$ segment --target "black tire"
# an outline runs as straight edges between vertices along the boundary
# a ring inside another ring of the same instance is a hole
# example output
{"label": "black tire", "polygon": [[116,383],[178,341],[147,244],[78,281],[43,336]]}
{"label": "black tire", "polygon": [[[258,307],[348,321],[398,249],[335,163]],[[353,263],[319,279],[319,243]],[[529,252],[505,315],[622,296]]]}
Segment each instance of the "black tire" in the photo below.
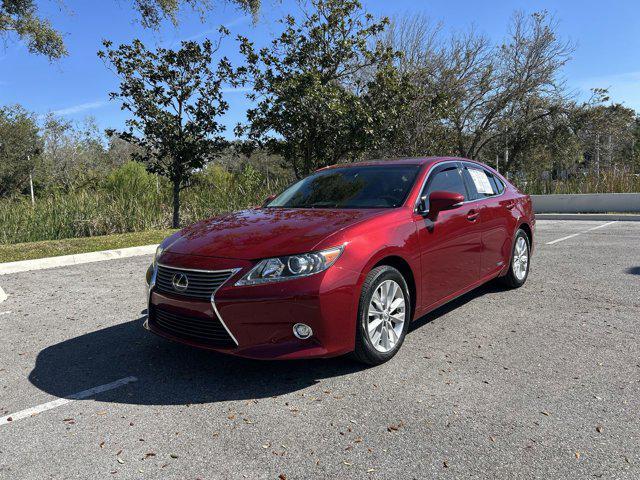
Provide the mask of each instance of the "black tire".
{"label": "black tire", "polygon": [[[367,276],[363,285],[360,298],[358,312],[354,356],[360,362],[371,365],[379,365],[391,359],[397,352],[401,346],[408,330],[411,318],[411,301],[408,288],[405,280],[401,273],[396,269],[390,266],[383,265],[373,269]],[[405,300],[405,319],[401,335],[399,335],[397,342],[389,352],[380,352],[373,345],[367,333],[368,315],[368,310],[369,304],[374,293],[380,284],[387,280],[394,280],[401,287]]]}
{"label": "black tire", "polygon": [[[531,251],[530,239],[524,230],[518,229],[515,234],[512,246],[511,256],[508,271],[506,275],[500,278],[501,283],[508,288],[519,288],[525,283],[528,277],[530,265]],[[526,243],[527,254],[528,260],[526,266],[526,271],[523,278],[518,278],[514,272],[514,264],[516,247],[519,238],[523,238]]]}

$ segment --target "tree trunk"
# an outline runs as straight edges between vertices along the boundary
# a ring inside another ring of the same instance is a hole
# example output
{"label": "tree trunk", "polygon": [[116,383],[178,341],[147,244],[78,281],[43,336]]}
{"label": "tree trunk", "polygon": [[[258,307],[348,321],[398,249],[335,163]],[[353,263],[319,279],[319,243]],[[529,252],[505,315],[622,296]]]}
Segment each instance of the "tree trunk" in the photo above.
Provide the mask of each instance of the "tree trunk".
{"label": "tree trunk", "polygon": [[180,177],[173,178],[173,211],[172,228],[180,228],[180,187],[181,181]]}

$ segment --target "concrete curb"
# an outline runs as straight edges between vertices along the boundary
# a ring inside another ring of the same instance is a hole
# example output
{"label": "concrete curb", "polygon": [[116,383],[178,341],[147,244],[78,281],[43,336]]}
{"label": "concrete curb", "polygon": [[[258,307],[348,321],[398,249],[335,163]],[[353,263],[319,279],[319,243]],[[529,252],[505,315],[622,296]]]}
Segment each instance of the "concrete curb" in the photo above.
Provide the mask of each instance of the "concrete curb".
{"label": "concrete curb", "polygon": [[140,246],[78,254],[12,262],[0,263],[0,275],[36,270],[88,263],[145,255],[149,255],[154,253],[158,245],[152,245]]}
{"label": "concrete curb", "polygon": [[572,220],[595,221],[640,221],[640,214],[604,214],[606,213],[598,214],[582,214],[560,213],[536,213],[536,219],[543,220]]}

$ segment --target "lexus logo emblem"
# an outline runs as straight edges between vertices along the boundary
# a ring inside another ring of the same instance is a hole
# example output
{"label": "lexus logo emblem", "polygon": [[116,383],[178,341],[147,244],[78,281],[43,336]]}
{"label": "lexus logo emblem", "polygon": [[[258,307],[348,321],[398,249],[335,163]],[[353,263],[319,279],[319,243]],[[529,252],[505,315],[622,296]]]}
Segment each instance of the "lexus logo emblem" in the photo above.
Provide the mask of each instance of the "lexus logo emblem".
{"label": "lexus logo emblem", "polygon": [[185,273],[180,272],[174,274],[172,278],[172,284],[174,289],[178,292],[183,292],[187,290],[188,286],[188,279]]}

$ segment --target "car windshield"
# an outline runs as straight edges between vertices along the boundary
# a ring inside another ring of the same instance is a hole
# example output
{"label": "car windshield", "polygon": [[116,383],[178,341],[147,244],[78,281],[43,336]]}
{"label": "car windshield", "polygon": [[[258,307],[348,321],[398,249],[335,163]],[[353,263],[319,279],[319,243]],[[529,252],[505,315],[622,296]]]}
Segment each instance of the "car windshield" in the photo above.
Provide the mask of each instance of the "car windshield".
{"label": "car windshield", "polygon": [[336,168],[320,171],[294,184],[265,206],[269,207],[304,208],[391,208],[401,206],[414,182],[420,165],[377,165],[375,166],[359,166]]}

